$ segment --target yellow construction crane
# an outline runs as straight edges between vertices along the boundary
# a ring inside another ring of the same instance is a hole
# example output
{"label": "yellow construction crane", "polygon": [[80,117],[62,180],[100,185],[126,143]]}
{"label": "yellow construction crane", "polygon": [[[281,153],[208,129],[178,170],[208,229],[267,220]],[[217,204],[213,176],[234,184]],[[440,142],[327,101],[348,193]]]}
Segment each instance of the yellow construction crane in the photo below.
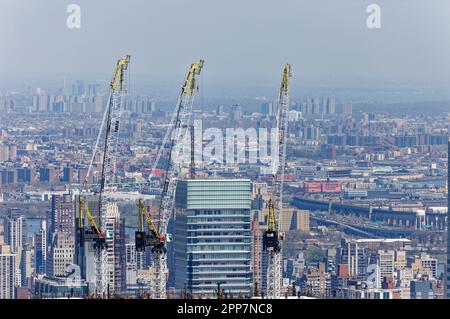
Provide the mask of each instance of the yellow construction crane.
{"label": "yellow construction crane", "polygon": [[126,89],[123,84],[124,82],[125,76],[125,72],[127,69],[130,61],[131,55],[127,55],[123,58],[118,60],[113,77],[112,81],[111,82],[111,87],[112,91],[121,92],[126,91]]}
{"label": "yellow construction crane", "polygon": [[290,86],[291,68],[291,64],[286,64],[283,70],[282,78],[279,93],[279,99],[276,119],[278,132],[278,148],[277,152],[278,158],[272,161],[272,193],[268,205],[268,214],[266,230],[263,237],[263,248],[268,254],[267,283],[267,298],[277,299],[281,297],[282,270],[282,248],[280,242],[284,239],[284,235],[280,231],[280,217],[283,206],[282,202],[284,173],[286,158],[286,140],[288,132],[288,121]]}
{"label": "yellow construction crane", "polygon": [[[78,216],[78,245],[83,251],[85,240],[93,241],[95,254],[95,294],[97,298],[108,298],[109,294],[107,281],[106,240],[106,199],[104,195],[105,187],[113,183],[115,176],[115,159],[117,148],[119,133],[119,125],[122,109],[122,98],[126,91],[125,80],[126,73],[130,60],[130,54],[124,57],[119,59],[116,64],[110,86],[110,92],[108,102],[99,131],[86,177],[84,181],[79,199]],[[83,193],[85,190],[95,157],[99,149],[99,143],[102,136],[104,137],[104,143],[100,149],[102,155],[101,180],[98,192],[99,204],[98,224],[92,215],[85,201]],[[91,227],[84,226],[84,214],[87,218]]]}
{"label": "yellow construction crane", "polygon": [[276,225],[276,220],[275,211],[272,200],[273,199],[269,199],[268,206],[268,213],[267,218],[266,231],[275,231],[277,230]]}
{"label": "yellow construction crane", "polygon": [[194,95],[197,91],[198,90],[197,81],[197,75],[199,75],[203,67],[204,62],[205,61],[200,59],[198,63],[193,63],[190,68],[184,84],[182,88],[182,93],[187,95],[190,96]]}
{"label": "yellow construction crane", "polygon": [[279,237],[278,232],[276,215],[275,210],[272,199],[270,199],[268,203],[267,213],[267,217],[266,230],[264,234],[264,246],[267,251],[271,251],[278,252],[280,249]]}
{"label": "yellow construction crane", "polygon": [[[189,70],[181,89],[181,94],[174,115],[172,119],[166,137],[170,136],[169,132],[171,127],[174,134],[169,143],[169,159],[168,159],[161,198],[161,202],[157,218],[158,226],[155,226],[155,222],[148,212],[144,204],[143,199],[140,199],[138,203],[139,221],[138,230],[135,234],[135,243],[137,251],[144,251],[146,247],[152,247],[152,252],[167,253],[166,243],[170,237],[167,233],[167,223],[170,213],[173,208],[173,199],[175,195],[176,181],[173,177],[175,170],[172,163],[175,150],[175,146],[181,142],[188,123],[193,101],[193,97],[198,90],[198,76],[202,69],[204,63],[203,59],[198,62],[192,64]],[[165,137],[159,152],[163,150],[167,142]],[[147,223],[149,232],[146,231],[144,221]],[[156,166],[160,155],[158,153],[155,164]]]}
{"label": "yellow construction crane", "polygon": [[[100,222],[104,223],[104,216],[102,216],[102,196],[107,178],[111,179],[113,176],[106,176],[112,168],[113,154],[113,144],[118,131],[121,96],[126,90],[124,83],[125,75],[130,59],[130,55],[127,55],[123,58],[119,59],[116,65],[110,85],[110,96],[108,105],[105,109],[105,113],[103,119],[88,171],[82,187],[82,192],[85,190],[94,159],[99,147],[99,143],[103,128],[106,124],[105,141],[105,145],[103,149],[103,160],[101,182],[99,193],[100,194],[99,205],[99,210]],[[85,240],[94,241],[94,248],[106,249],[105,231],[102,226],[97,224],[90,211],[86,203],[83,195],[80,195],[78,209],[78,225],[79,245],[83,245]],[[84,214],[88,219],[91,228],[85,228],[84,221]]]}
{"label": "yellow construction crane", "polygon": [[[170,234],[167,234],[168,223],[174,208],[174,202],[178,179],[180,174],[180,168],[177,159],[179,148],[182,144],[189,126],[194,97],[198,90],[198,77],[202,69],[204,61],[200,60],[196,63],[191,64],[188,73],[182,86],[179,98],[170,124],[157,155],[154,170],[158,164],[161,153],[163,152],[168,141],[168,158],[166,164],[158,213],[155,219],[156,224],[147,212],[145,207],[142,201],[139,202],[139,217],[141,225],[139,231],[135,233],[136,247],[136,251],[143,251],[148,246],[152,247],[153,257],[153,266],[155,271],[155,275],[150,285],[152,298],[159,299],[167,299],[166,286],[168,272],[167,267],[166,245],[170,238]],[[148,233],[143,225],[145,220],[150,231]]]}

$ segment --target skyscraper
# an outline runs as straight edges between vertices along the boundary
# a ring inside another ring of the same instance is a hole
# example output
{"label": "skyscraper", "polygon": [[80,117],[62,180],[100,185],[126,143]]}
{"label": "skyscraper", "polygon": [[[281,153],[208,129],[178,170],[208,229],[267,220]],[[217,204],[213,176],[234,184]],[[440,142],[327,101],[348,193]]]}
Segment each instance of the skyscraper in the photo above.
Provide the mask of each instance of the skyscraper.
{"label": "skyscraper", "polygon": [[345,103],[343,106],[343,115],[352,115],[353,110],[352,103]]}
{"label": "skyscraper", "polygon": [[72,200],[71,194],[66,194],[62,195],[52,195],[52,205],[50,225],[50,234],[52,235],[56,232],[64,232],[69,234],[74,235],[75,228],[74,219],[74,206]]}
{"label": "skyscraper", "polygon": [[237,121],[241,120],[242,116],[242,110],[241,106],[237,105],[233,105],[231,108],[230,115],[230,120],[233,121]]}
{"label": "skyscraper", "polygon": [[[81,277],[87,281],[92,288],[95,283],[95,274],[93,242],[89,241],[84,241],[82,245],[78,245],[81,243],[78,232],[75,232],[75,263],[80,267],[81,273]],[[99,195],[85,195],[84,199],[94,219],[99,223]],[[79,206],[79,195],[75,195],[75,210],[78,216]],[[79,220],[77,216],[74,222],[78,225]],[[85,225],[88,225],[89,221],[85,220]]]}
{"label": "skyscraper", "polygon": [[126,289],[126,257],[125,234],[125,224],[123,220],[121,220],[119,211],[116,203],[108,203],[106,213],[106,232],[107,234],[106,238],[107,248],[107,273],[109,289],[110,294],[124,292]]}
{"label": "skyscraper", "polygon": [[126,282],[127,286],[132,285],[137,283],[137,269],[138,271],[137,263],[138,259],[135,244],[133,243],[129,243],[125,245],[126,253]]}
{"label": "skyscraper", "polygon": [[63,175],[61,179],[62,182],[67,182],[65,183],[71,184],[73,181],[73,177],[72,168],[68,166],[67,166],[63,168]]}
{"label": "skyscraper", "polygon": [[[216,297],[218,284],[222,291],[235,297],[252,295],[251,250],[252,241],[250,213],[251,199],[251,181],[246,179],[213,179],[211,180],[194,180],[180,181],[180,194],[177,193],[177,197],[184,197],[186,212],[186,224],[187,232],[183,235],[187,237],[185,248],[178,247],[175,258],[175,269],[179,267],[176,263],[185,261],[185,274],[187,289],[197,296],[203,296]],[[182,242],[183,234],[174,233],[174,240]]]}
{"label": "skyscraper", "polygon": [[100,86],[99,84],[88,84],[88,92],[87,92],[89,96],[94,96],[98,93]]}
{"label": "skyscraper", "polygon": [[309,115],[313,114],[313,100],[312,98],[308,98],[305,106],[305,115]]}
{"label": "skyscraper", "polygon": [[319,114],[320,114],[320,102],[319,98],[313,98],[313,103],[312,114],[316,115]]}
{"label": "skyscraper", "polygon": [[217,105],[216,108],[216,115],[218,116],[222,115],[223,111],[223,106],[221,105]]}
{"label": "skyscraper", "polygon": [[38,233],[35,234],[34,252],[35,254],[34,259],[35,257],[35,269],[37,273],[45,274],[46,272],[47,249],[47,223],[44,219],[41,223],[41,227]]}
{"label": "skyscraper", "polygon": [[[108,290],[110,295],[117,293],[125,292],[126,287],[126,270],[127,264],[126,260],[125,231],[125,223],[120,217],[120,213],[116,203],[107,203],[106,210],[106,229],[107,257],[107,272]],[[81,273],[81,277],[89,283],[90,290],[95,284],[95,251],[93,247],[93,242],[86,240],[80,247],[78,238],[75,239],[75,255],[74,259],[76,264],[80,267]],[[85,195],[84,199],[93,217],[98,225],[100,224],[99,219],[99,195]],[[79,199],[77,194],[75,198],[75,211],[78,212]],[[89,224],[88,220],[84,220],[85,225]],[[78,224],[78,218],[74,221]],[[75,237],[79,236],[77,231]]]}
{"label": "skyscraper", "polygon": [[27,240],[26,224],[27,225],[25,216],[21,213],[20,209],[11,209],[8,213],[4,220],[4,243],[9,246],[9,251],[15,254],[15,285],[20,288],[26,284],[27,276],[27,272],[30,268],[29,251],[26,250]]}
{"label": "skyscraper", "polygon": [[49,99],[47,95],[43,94],[39,94],[35,96],[33,96],[33,102],[32,100],[33,106],[33,110],[39,112],[46,112],[48,109]]}
{"label": "skyscraper", "polygon": [[50,182],[51,178],[51,173],[52,173],[50,168],[45,167],[41,167],[40,169],[39,167],[39,181],[42,182]]}
{"label": "skyscraper", "polygon": [[328,98],[324,96],[323,98],[322,96],[322,103],[321,114],[328,114]]}
{"label": "skyscraper", "polygon": [[362,278],[366,274],[367,262],[367,258],[366,253],[364,248],[360,247],[355,240],[351,240],[341,239],[341,247],[339,255],[339,263],[342,264],[348,265],[348,275],[352,276],[356,276]]}
{"label": "skyscraper", "polygon": [[20,210],[16,209],[11,209],[8,214],[4,219],[4,238],[5,244],[9,245],[12,252],[16,253],[20,251],[24,247],[26,243],[26,220],[25,216],[21,214]]}
{"label": "skyscraper", "polygon": [[256,295],[256,294],[261,295],[263,283],[262,278],[262,250],[263,246],[262,245],[263,233],[260,227],[260,223],[258,219],[254,219],[252,222],[252,232],[253,236],[252,241],[252,260],[253,282],[253,294]]}
{"label": "skyscraper", "polygon": [[18,180],[17,177],[17,170],[5,169],[4,170],[0,170],[0,184],[1,186],[9,184],[13,184],[12,185],[16,184]]}
{"label": "skyscraper", "polygon": [[72,234],[61,232],[56,232],[53,238],[51,248],[47,260],[47,271],[48,275],[58,277],[64,277],[67,275],[66,270],[68,266],[74,263],[74,249],[75,244],[74,237]]}
{"label": "skyscraper", "polygon": [[85,94],[85,86],[84,81],[80,80],[77,80],[72,86],[72,95],[77,96]]}
{"label": "skyscraper", "polygon": [[266,102],[262,104],[261,105],[261,113],[265,115],[272,116],[274,114],[273,103],[274,102]]}
{"label": "skyscraper", "polygon": [[8,145],[1,145],[0,143],[0,162],[3,162],[8,161],[9,157],[9,149]]}
{"label": "skyscraper", "polygon": [[187,285],[187,242],[188,238],[187,231],[186,190],[186,181],[180,181],[177,188],[176,199],[179,199],[179,203],[177,203],[175,218],[169,222],[169,230],[173,235],[173,241],[168,243],[168,260],[169,274],[168,283],[169,287],[174,287],[178,289],[184,289]]}
{"label": "skyscraper", "polygon": [[[20,269],[20,283],[16,286],[25,288],[25,292],[27,289],[30,277],[31,277],[33,269],[32,266],[32,251],[26,248],[25,248],[21,250],[20,255],[19,265]],[[19,293],[17,292],[18,297],[19,297]],[[19,278],[16,279],[19,281]]]}
{"label": "skyscraper", "polygon": [[334,114],[335,112],[335,100],[334,96],[331,96],[327,98],[326,113],[327,114]]}
{"label": "skyscraper", "polygon": [[16,255],[10,250],[10,246],[2,243],[3,240],[0,236],[0,299],[15,299],[15,294],[14,279],[16,271]]}
{"label": "skyscraper", "polygon": [[379,251],[378,252],[378,263],[380,271],[380,282],[383,282],[385,278],[393,278],[394,274],[394,251],[392,250],[387,250],[385,251],[381,250]]}

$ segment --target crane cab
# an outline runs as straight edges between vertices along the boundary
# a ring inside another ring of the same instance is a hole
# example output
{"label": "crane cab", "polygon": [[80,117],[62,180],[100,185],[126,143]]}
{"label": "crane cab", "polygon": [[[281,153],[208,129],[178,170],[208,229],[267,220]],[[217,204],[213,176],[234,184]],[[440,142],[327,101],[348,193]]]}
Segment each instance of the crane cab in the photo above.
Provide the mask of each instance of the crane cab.
{"label": "crane cab", "polygon": [[264,250],[268,251],[279,252],[281,248],[280,245],[279,236],[277,231],[265,231],[263,238],[263,246]]}
{"label": "crane cab", "polygon": [[107,247],[106,238],[105,233],[101,233],[96,236],[98,237],[94,239],[94,243],[93,248],[96,249],[106,249]]}
{"label": "crane cab", "polygon": [[164,237],[158,237],[156,233],[152,230],[148,232],[138,231],[135,232],[135,241],[136,251],[145,251],[146,246],[147,247],[152,247],[152,252],[157,252],[161,251],[165,252],[165,241]]}
{"label": "crane cab", "polygon": [[159,242],[155,245],[153,246],[152,251],[154,253],[167,253],[166,240],[165,236],[160,236],[158,240]]}
{"label": "crane cab", "polygon": [[104,233],[97,233],[97,232],[94,227],[89,227],[91,228],[79,228],[78,231],[78,238],[79,246],[83,246],[86,241],[94,243],[93,248],[96,249],[106,249],[107,247],[105,235]]}

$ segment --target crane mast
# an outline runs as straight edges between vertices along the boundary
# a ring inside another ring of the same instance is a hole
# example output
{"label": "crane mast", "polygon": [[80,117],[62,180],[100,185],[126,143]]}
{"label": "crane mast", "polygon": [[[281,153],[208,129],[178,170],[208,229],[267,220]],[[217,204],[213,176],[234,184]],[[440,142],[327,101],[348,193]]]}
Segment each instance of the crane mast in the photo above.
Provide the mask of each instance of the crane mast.
{"label": "crane mast", "polygon": [[[101,150],[103,155],[102,162],[100,187],[98,191],[99,200],[98,221],[93,218],[83,197],[79,196],[79,246],[84,245],[84,240],[86,239],[94,241],[95,263],[95,296],[98,298],[106,298],[108,295],[107,272],[106,231],[107,199],[104,193],[106,187],[110,186],[114,183],[116,164],[116,155],[119,133],[120,118],[121,114],[122,97],[126,91],[125,82],[126,71],[130,60],[130,55],[127,55],[123,58],[119,59],[116,65],[110,87],[110,91],[109,98],[95,147],[93,153],[87,176],[83,185],[83,191],[86,185],[99,144],[102,135],[104,134],[104,144]],[[84,211],[90,223],[90,227],[86,228],[84,224]]]}
{"label": "crane mast", "polygon": [[272,162],[272,193],[268,205],[268,215],[266,229],[263,239],[263,247],[268,255],[267,284],[267,297],[273,299],[277,299],[281,297],[282,272],[282,250],[280,241],[284,240],[284,235],[280,233],[280,217],[283,207],[282,199],[284,174],[286,157],[286,139],[288,131],[288,119],[290,86],[291,66],[287,63],[284,68],[281,82],[276,120],[278,132],[277,147],[277,153]]}
{"label": "crane mast", "polygon": [[[152,298],[159,299],[166,299],[166,285],[168,272],[167,267],[167,251],[166,244],[169,239],[167,232],[168,222],[173,211],[175,196],[179,174],[181,169],[181,157],[179,157],[189,125],[194,98],[198,90],[198,77],[202,69],[204,61],[199,59],[199,62],[192,64],[189,70],[181,91],[174,114],[171,121],[171,134],[166,133],[167,138],[170,134],[168,157],[165,169],[165,173],[159,208],[155,224],[143,204],[143,200],[139,201],[139,212],[140,221],[139,230],[136,234],[136,251],[144,251],[146,246],[152,247],[154,276],[150,285],[151,290],[150,293]],[[166,139],[165,137],[157,157],[157,161],[166,144]],[[144,226],[144,220],[146,220],[148,232]]]}

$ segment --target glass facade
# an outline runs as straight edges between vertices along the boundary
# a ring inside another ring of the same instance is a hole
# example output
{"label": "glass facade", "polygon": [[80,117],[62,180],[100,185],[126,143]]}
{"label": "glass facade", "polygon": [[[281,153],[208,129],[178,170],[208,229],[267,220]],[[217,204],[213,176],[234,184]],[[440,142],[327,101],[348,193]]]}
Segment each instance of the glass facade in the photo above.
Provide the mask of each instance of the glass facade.
{"label": "glass facade", "polygon": [[186,254],[187,262],[187,288],[196,295],[214,297],[217,293],[218,283],[225,294],[230,294],[235,297],[239,296],[250,296],[252,291],[251,254],[251,242],[252,238],[250,217],[251,195],[251,181],[244,179],[232,179],[228,180],[187,180],[187,218],[186,222],[187,232]]}

